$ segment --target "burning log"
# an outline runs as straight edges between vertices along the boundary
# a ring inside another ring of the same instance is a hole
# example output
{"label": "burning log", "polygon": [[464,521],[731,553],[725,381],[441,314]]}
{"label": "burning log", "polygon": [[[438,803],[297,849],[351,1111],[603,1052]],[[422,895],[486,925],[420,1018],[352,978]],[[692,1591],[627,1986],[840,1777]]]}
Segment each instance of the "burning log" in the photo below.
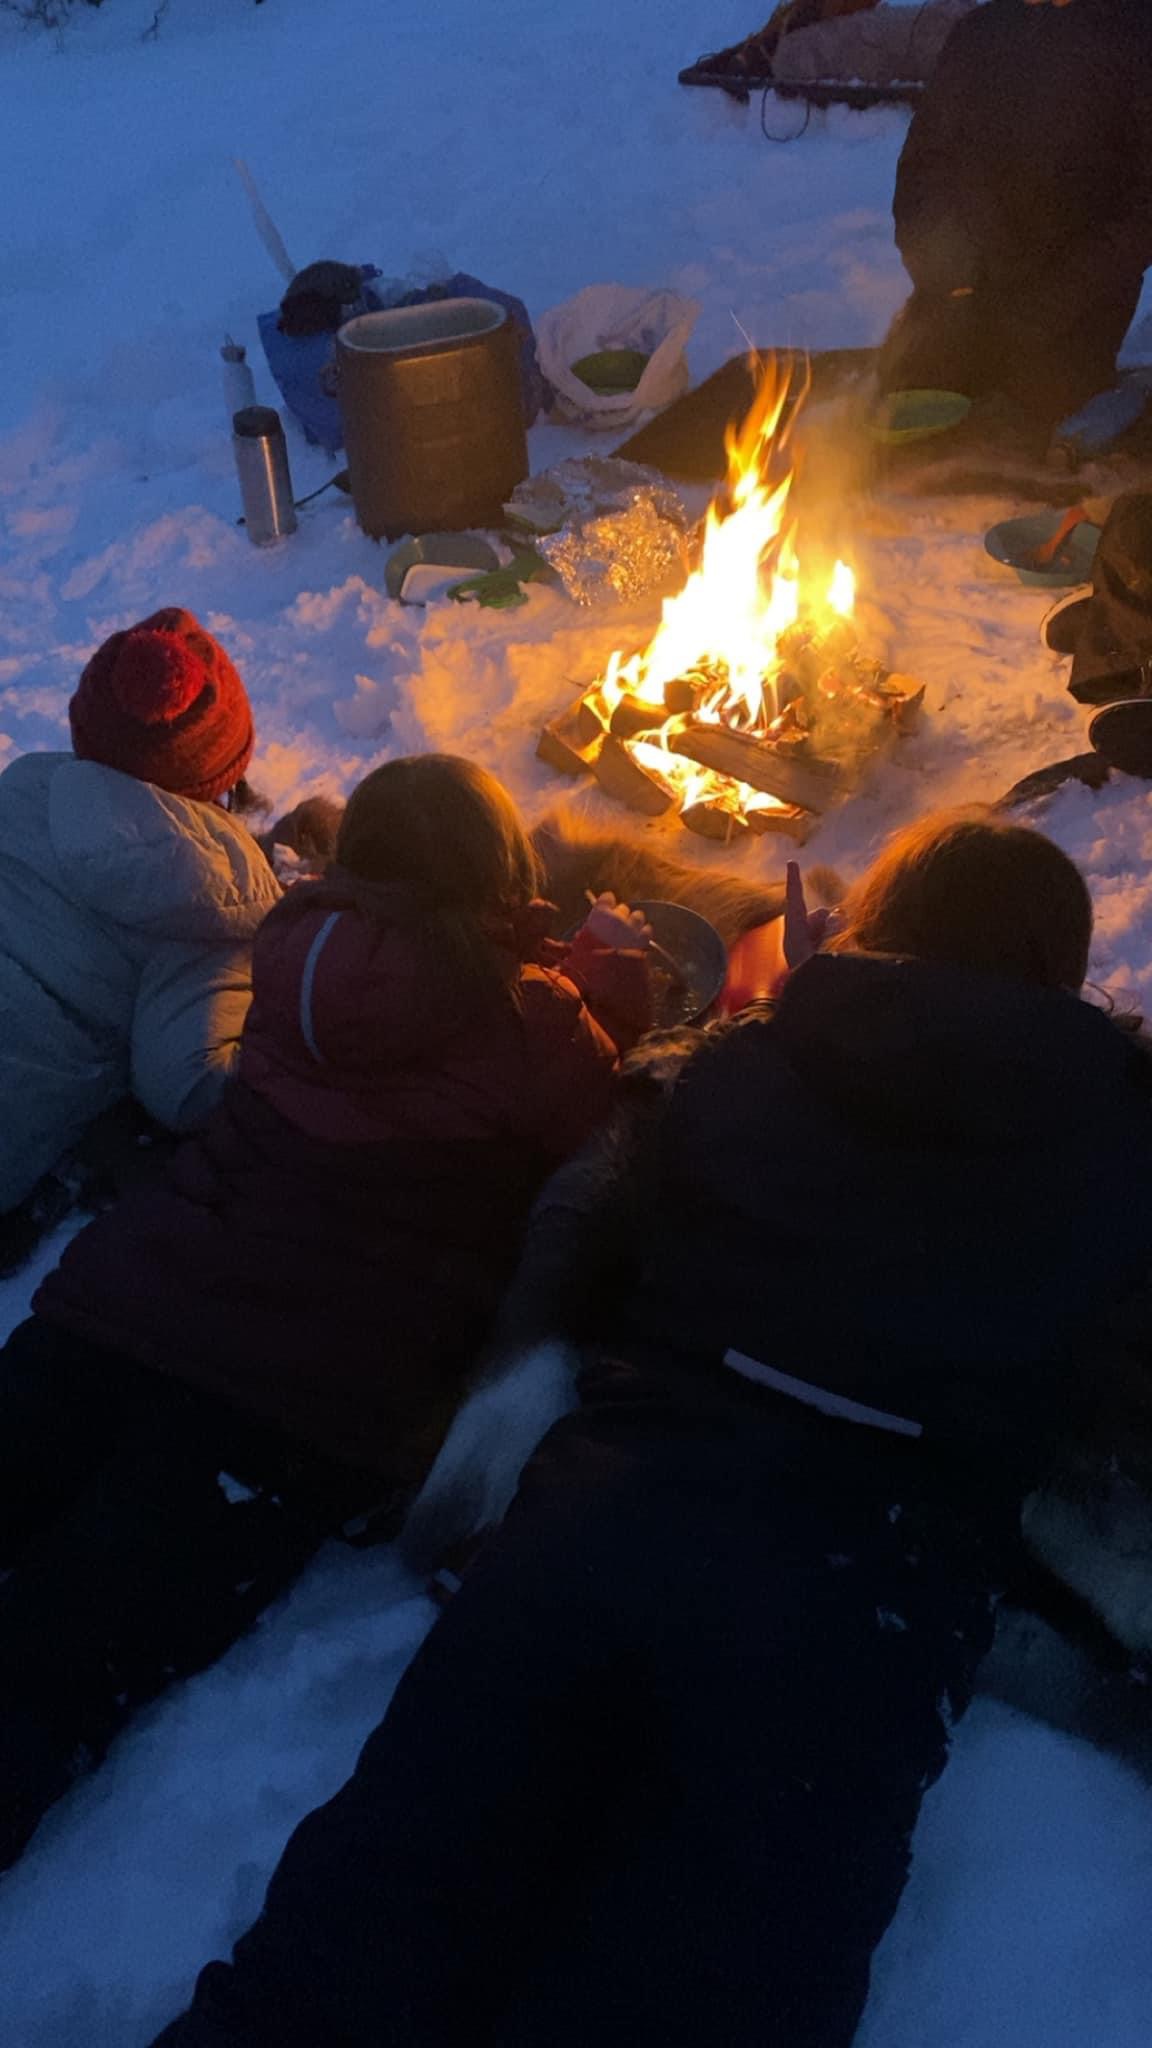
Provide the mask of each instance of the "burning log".
{"label": "burning log", "polygon": [[606,732],[606,714],[597,690],[593,688],[584,692],[558,717],[543,728],[536,750],[537,758],[560,773],[577,776],[594,771],[597,756]]}
{"label": "burning log", "polygon": [[595,771],[598,757],[603,741],[603,734],[589,745],[581,743],[576,723],[570,714],[543,727],[536,749],[537,758],[558,772],[569,776],[579,776]]}
{"label": "burning log", "polygon": [[779,833],[789,836],[798,844],[804,844],[817,821],[812,812],[794,804],[773,803],[749,808],[743,814],[750,833],[755,836]]}
{"label": "burning log", "polygon": [[799,620],[781,632],[777,641],[777,657],[785,671],[804,689],[814,690],[829,669],[849,671],[857,652],[856,631],[848,620],[838,617],[818,631],[811,621]]}
{"label": "burning log", "polygon": [[670,715],[695,716],[703,702],[724,685],[721,674],[709,675],[701,671],[673,678],[665,685],[660,701],[655,701],[629,691],[622,696],[609,720],[609,729],[620,738],[628,739],[660,730]]}
{"label": "burning log", "polygon": [[575,730],[582,746],[591,746],[602,739],[607,728],[607,710],[598,690],[594,689],[582,694],[570,708],[568,715],[573,721]]}
{"label": "burning log", "polygon": [[723,687],[724,679],[722,672],[695,671],[671,679],[664,687],[665,710],[671,715],[694,717],[704,699]]}
{"label": "burning log", "polygon": [[651,817],[661,816],[673,808],[677,800],[674,790],[657,776],[637,762],[620,739],[610,734],[604,738],[592,768],[602,788],[610,795],[630,808]]}
{"label": "burning log", "polygon": [[748,835],[749,823],[743,814],[733,810],[715,799],[703,798],[685,806],[680,815],[682,824],[689,830],[700,836],[725,844]]}
{"label": "burning log", "polygon": [[744,783],[758,791],[811,812],[823,812],[840,792],[841,773],[835,764],[815,755],[784,755],[752,734],[736,731],[721,724],[689,723],[668,735],[669,748],[705,768]]}
{"label": "burning log", "polygon": [[905,675],[889,673],[875,686],[873,694],[882,706],[884,714],[902,737],[917,730],[925,695],[925,685]]}
{"label": "burning log", "polygon": [[621,739],[634,738],[645,732],[651,733],[659,729],[666,721],[667,711],[664,706],[651,703],[630,694],[625,694],[611,715],[609,729],[612,734]]}

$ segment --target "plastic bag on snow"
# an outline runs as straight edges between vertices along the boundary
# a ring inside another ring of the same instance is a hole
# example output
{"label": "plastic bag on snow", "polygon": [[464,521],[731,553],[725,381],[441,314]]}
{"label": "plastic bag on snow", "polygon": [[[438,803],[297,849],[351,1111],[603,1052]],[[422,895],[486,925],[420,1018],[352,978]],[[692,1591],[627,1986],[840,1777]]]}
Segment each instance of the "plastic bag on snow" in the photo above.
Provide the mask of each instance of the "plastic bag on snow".
{"label": "plastic bag on snow", "polygon": [[[651,291],[618,285],[592,285],[542,315],[537,324],[537,346],[541,370],[557,394],[556,412],[563,417],[606,429],[628,426],[644,415],[663,408],[690,388],[691,379],[684,351],[700,311],[698,303],[665,289]],[[598,394],[573,373],[572,365],[590,355],[617,348],[631,348],[650,355],[635,390]]]}

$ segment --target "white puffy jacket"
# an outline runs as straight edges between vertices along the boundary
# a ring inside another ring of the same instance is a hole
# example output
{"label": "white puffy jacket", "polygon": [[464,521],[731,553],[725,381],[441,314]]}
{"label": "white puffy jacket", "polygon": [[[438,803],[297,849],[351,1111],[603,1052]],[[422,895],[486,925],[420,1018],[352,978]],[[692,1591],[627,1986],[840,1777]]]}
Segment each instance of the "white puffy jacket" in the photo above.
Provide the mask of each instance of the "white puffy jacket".
{"label": "white puffy jacket", "polygon": [[281,892],[257,844],[244,827],[217,805],[182,799],[108,768],[63,754],[34,753],[16,759],[0,776],[0,1214],[19,1201],[100,1113],[129,1092],[161,1123],[176,1131],[194,1128],[208,1116],[234,1066],[250,997],[250,952],[255,930]]}

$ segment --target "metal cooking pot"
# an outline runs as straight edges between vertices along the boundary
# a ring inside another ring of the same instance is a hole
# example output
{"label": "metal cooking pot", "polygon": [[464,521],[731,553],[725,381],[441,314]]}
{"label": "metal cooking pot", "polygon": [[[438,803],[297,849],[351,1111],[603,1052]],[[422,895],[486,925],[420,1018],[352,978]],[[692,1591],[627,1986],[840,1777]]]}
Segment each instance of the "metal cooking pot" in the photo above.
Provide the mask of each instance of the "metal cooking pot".
{"label": "metal cooking pot", "polygon": [[361,315],[344,324],[337,336],[338,382],[352,499],[360,526],[375,539],[503,523],[503,503],[529,472],[516,335],[504,308],[484,300],[459,298]]}

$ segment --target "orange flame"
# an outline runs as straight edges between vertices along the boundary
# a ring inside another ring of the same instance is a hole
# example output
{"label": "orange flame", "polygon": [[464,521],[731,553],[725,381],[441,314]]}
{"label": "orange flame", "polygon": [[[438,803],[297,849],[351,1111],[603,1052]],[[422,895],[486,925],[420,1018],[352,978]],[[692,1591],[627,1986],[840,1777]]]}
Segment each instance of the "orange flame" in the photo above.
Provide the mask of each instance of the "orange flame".
{"label": "orange flame", "polygon": [[613,652],[597,692],[610,715],[626,695],[652,714],[652,731],[627,742],[636,759],[673,787],[683,807],[704,795],[722,798],[737,790],[749,800],[741,807],[764,808],[768,801],[667,751],[666,736],[672,721],[664,698],[668,685],[684,677],[699,684],[692,717],[765,735],[779,711],[775,682],[780,669],[778,641],[801,617],[848,618],[853,610],[855,582],[849,566],[837,561],[830,585],[816,606],[803,589],[789,502],[796,470],[787,456],[790,431],[807,390],[807,380],[794,392],[790,373],[771,360],[761,363],[761,381],[754,404],[743,422],[725,435],[728,475],[721,498],[708,507],[698,565],[679,592],[664,602],[660,624],[647,648],[626,660],[620,650]]}

